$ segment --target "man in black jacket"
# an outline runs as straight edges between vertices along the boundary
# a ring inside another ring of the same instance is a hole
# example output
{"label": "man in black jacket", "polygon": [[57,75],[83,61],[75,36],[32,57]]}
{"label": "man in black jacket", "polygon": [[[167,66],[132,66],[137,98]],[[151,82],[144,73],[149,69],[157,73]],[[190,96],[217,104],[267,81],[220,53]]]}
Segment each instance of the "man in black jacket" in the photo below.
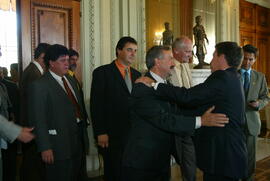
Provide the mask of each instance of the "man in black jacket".
{"label": "man in black jacket", "polygon": [[[130,117],[132,125],[128,140],[123,157],[123,164],[122,181],[169,181],[170,155],[174,153],[175,144],[174,139],[174,134],[184,134],[189,133],[202,126],[214,126],[223,127],[228,120],[224,114],[211,114],[212,108],[205,112],[202,117],[187,117],[179,114],[182,113],[167,101],[156,97],[154,89],[148,87],[143,84],[137,84],[133,87],[130,105],[131,112]],[[169,74],[174,65],[170,48],[162,46],[155,46],[148,51],[146,57],[146,64],[149,72],[145,75],[157,81],[157,82],[164,83],[166,78]]]}
{"label": "man in black jacket", "polygon": [[118,42],[116,48],[116,60],[109,64],[98,67],[93,72],[93,76],[91,89],[90,110],[94,133],[99,147],[99,151],[102,155],[104,160],[104,177],[105,181],[120,181],[121,170],[122,156],[127,137],[130,127],[128,101],[130,97],[130,92],[132,88],[134,81],[141,75],[138,71],[131,67],[131,65],[135,60],[137,49],[137,41],[131,37],[122,37]]}
{"label": "man in black jacket", "polygon": [[[237,181],[240,179],[245,177],[247,173],[247,153],[245,141],[245,137],[243,129],[245,124],[245,101],[243,89],[237,69],[241,63],[243,55],[242,50],[235,42],[221,42],[216,45],[216,47],[211,64],[212,73],[203,84],[200,84],[188,90],[184,88],[174,87],[170,85],[162,84],[157,84],[153,86],[157,89],[156,93],[163,99],[176,102],[181,105],[184,105],[197,110],[192,112],[199,115],[203,112],[211,105],[215,105],[215,112],[223,113],[227,115],[230,121],[225,127],[221,128],[212,127],[212,128],[203,127],[198,130],[195,137],[195,146],[197,162],[197,166],[204,172],[204,181]],[[151,82],[148,78],[149,82],[145,80],[149,85]]]}

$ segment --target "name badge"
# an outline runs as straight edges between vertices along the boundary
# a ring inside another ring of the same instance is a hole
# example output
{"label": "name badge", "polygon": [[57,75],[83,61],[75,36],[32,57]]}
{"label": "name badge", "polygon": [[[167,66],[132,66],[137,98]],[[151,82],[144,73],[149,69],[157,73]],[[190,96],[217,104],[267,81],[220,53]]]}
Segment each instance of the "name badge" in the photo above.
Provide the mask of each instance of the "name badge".
{"label": "name badge", "polygon": [[56,130],[48,130],[49,134],[52,135],[57,135],[57,134]]}

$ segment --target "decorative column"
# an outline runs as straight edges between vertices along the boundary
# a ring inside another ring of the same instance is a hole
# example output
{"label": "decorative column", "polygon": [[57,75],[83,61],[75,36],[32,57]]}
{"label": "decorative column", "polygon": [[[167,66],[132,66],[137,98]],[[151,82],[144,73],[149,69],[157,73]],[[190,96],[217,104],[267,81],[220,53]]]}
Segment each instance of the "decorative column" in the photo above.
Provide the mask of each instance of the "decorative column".
{"label": "decorative column", "polygon": [[[99,23],[100,19],[99,14],[99,0],[81,0],[81,10],[82,14],[81,21],[81,51],[80,60],[82,63],[82,79],[83,83],[84,95],[86,105],[86,109],[88,112],[89,118],[90,116],[89,112],[90,90],[92,72],[96,66],[100,64],[100,48],[96,45],[100,44],[100,27]],[[100,167],[97,150],[95,146],[95,141],[93,137],[93,132],[92,125],[90,125],[88,131],[89,138],[90,144],[90,152],[87,158],[87,171],[92,171],[96,170],[98,171]]]}
{"label": "decorative column", "polygon": [[234,41],[239,42],[239,0],[217,0],[216,3],[216,42],[229,41]]}
{"label": "decorative column", "polygon": [[[140,70],[144,67],[145,47],[145,0],[81,0],[81,9],[82,13],[81,22],[81,51],[80,60],[82,63],[82,75],[84,95],[87,110],[89,111],[90,94],[92,77],[92,73],[95,68],[101,65],[110,63],[115,57],[115,46],[121,36],[132,36],[138,41],[138,47],[137,62],[133,66]],[[98,171],[95,173],[100,174],[100,165],[96,148],[94,143],[92,126],[91,124],[89,129],[88,129],[90,141],[90,154],[87,158],[87,171]]]}

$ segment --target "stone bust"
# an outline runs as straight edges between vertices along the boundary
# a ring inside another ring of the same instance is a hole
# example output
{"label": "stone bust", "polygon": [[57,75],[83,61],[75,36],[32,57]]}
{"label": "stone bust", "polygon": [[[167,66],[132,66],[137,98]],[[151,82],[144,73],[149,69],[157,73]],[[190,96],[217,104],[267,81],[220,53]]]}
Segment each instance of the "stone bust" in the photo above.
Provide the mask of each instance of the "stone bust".
{"label": "stone bust", "polygon": [[165,28],[165,30],[162,35],[163,39],[162,38],[163,42],[163,46],[164,45],[170,46],[172,44],[173,40],[173,33],[169,28],[169,22],[165,22],[164,24]]}

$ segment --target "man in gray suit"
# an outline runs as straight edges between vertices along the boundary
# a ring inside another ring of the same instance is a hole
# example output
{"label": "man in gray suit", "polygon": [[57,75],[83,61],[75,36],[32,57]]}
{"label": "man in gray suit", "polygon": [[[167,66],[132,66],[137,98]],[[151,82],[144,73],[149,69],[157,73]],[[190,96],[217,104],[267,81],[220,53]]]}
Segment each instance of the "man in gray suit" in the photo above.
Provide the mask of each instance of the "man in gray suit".
{"label": "man in gray suit", "polygon": [[244,59],[242,63],[240,71],[244,88],[246,100],[246,109],[245,113],[246,117],[246,129],[245,131],[247,139],[248,163],[248,177],[243,181],[254,181],[254,177],[256,158],[256,147],[257,137],[260,132],[261,123],[260,116],[258,111],[268,104],[269,99],[268,94],[268,90],[265,75],[252,69],[252,66],[255,62],[258,55],[258,49],[251,45],[246,45],[243,47],[244,55]]}
{"label": "man in gray suit", "polygon": [[[12,142],[16,139],[17,139],[23,142],[27,142],[31,141],[34,137],[34,135],[30,132],[34,129],[32,128],[23,128],[17,125],[12,122],[7,121],[7,119],[1,115],[0,116],[0,139],[2,139],[2,138],[7,141]],[[0,153],[0,181],[2,181],[2,163],[1,150]]]}
{"label": "man in gray suit", "polygon": [[35,128],[37,151],[41,153],[41,157],[45,165],[47,181],[77,181],[79,176],[83,154],[86,154],[88,146],[88,142],[86,116],[83,112],[82,100],[80,98],[79,91],[74,80],[67,75],[69,63],[68,49],[61,45],[56,44],[50,46],[46,52],[44,60],[48,70],[40,79],[33,82],[29,88],[29,103],[29,121]]}

